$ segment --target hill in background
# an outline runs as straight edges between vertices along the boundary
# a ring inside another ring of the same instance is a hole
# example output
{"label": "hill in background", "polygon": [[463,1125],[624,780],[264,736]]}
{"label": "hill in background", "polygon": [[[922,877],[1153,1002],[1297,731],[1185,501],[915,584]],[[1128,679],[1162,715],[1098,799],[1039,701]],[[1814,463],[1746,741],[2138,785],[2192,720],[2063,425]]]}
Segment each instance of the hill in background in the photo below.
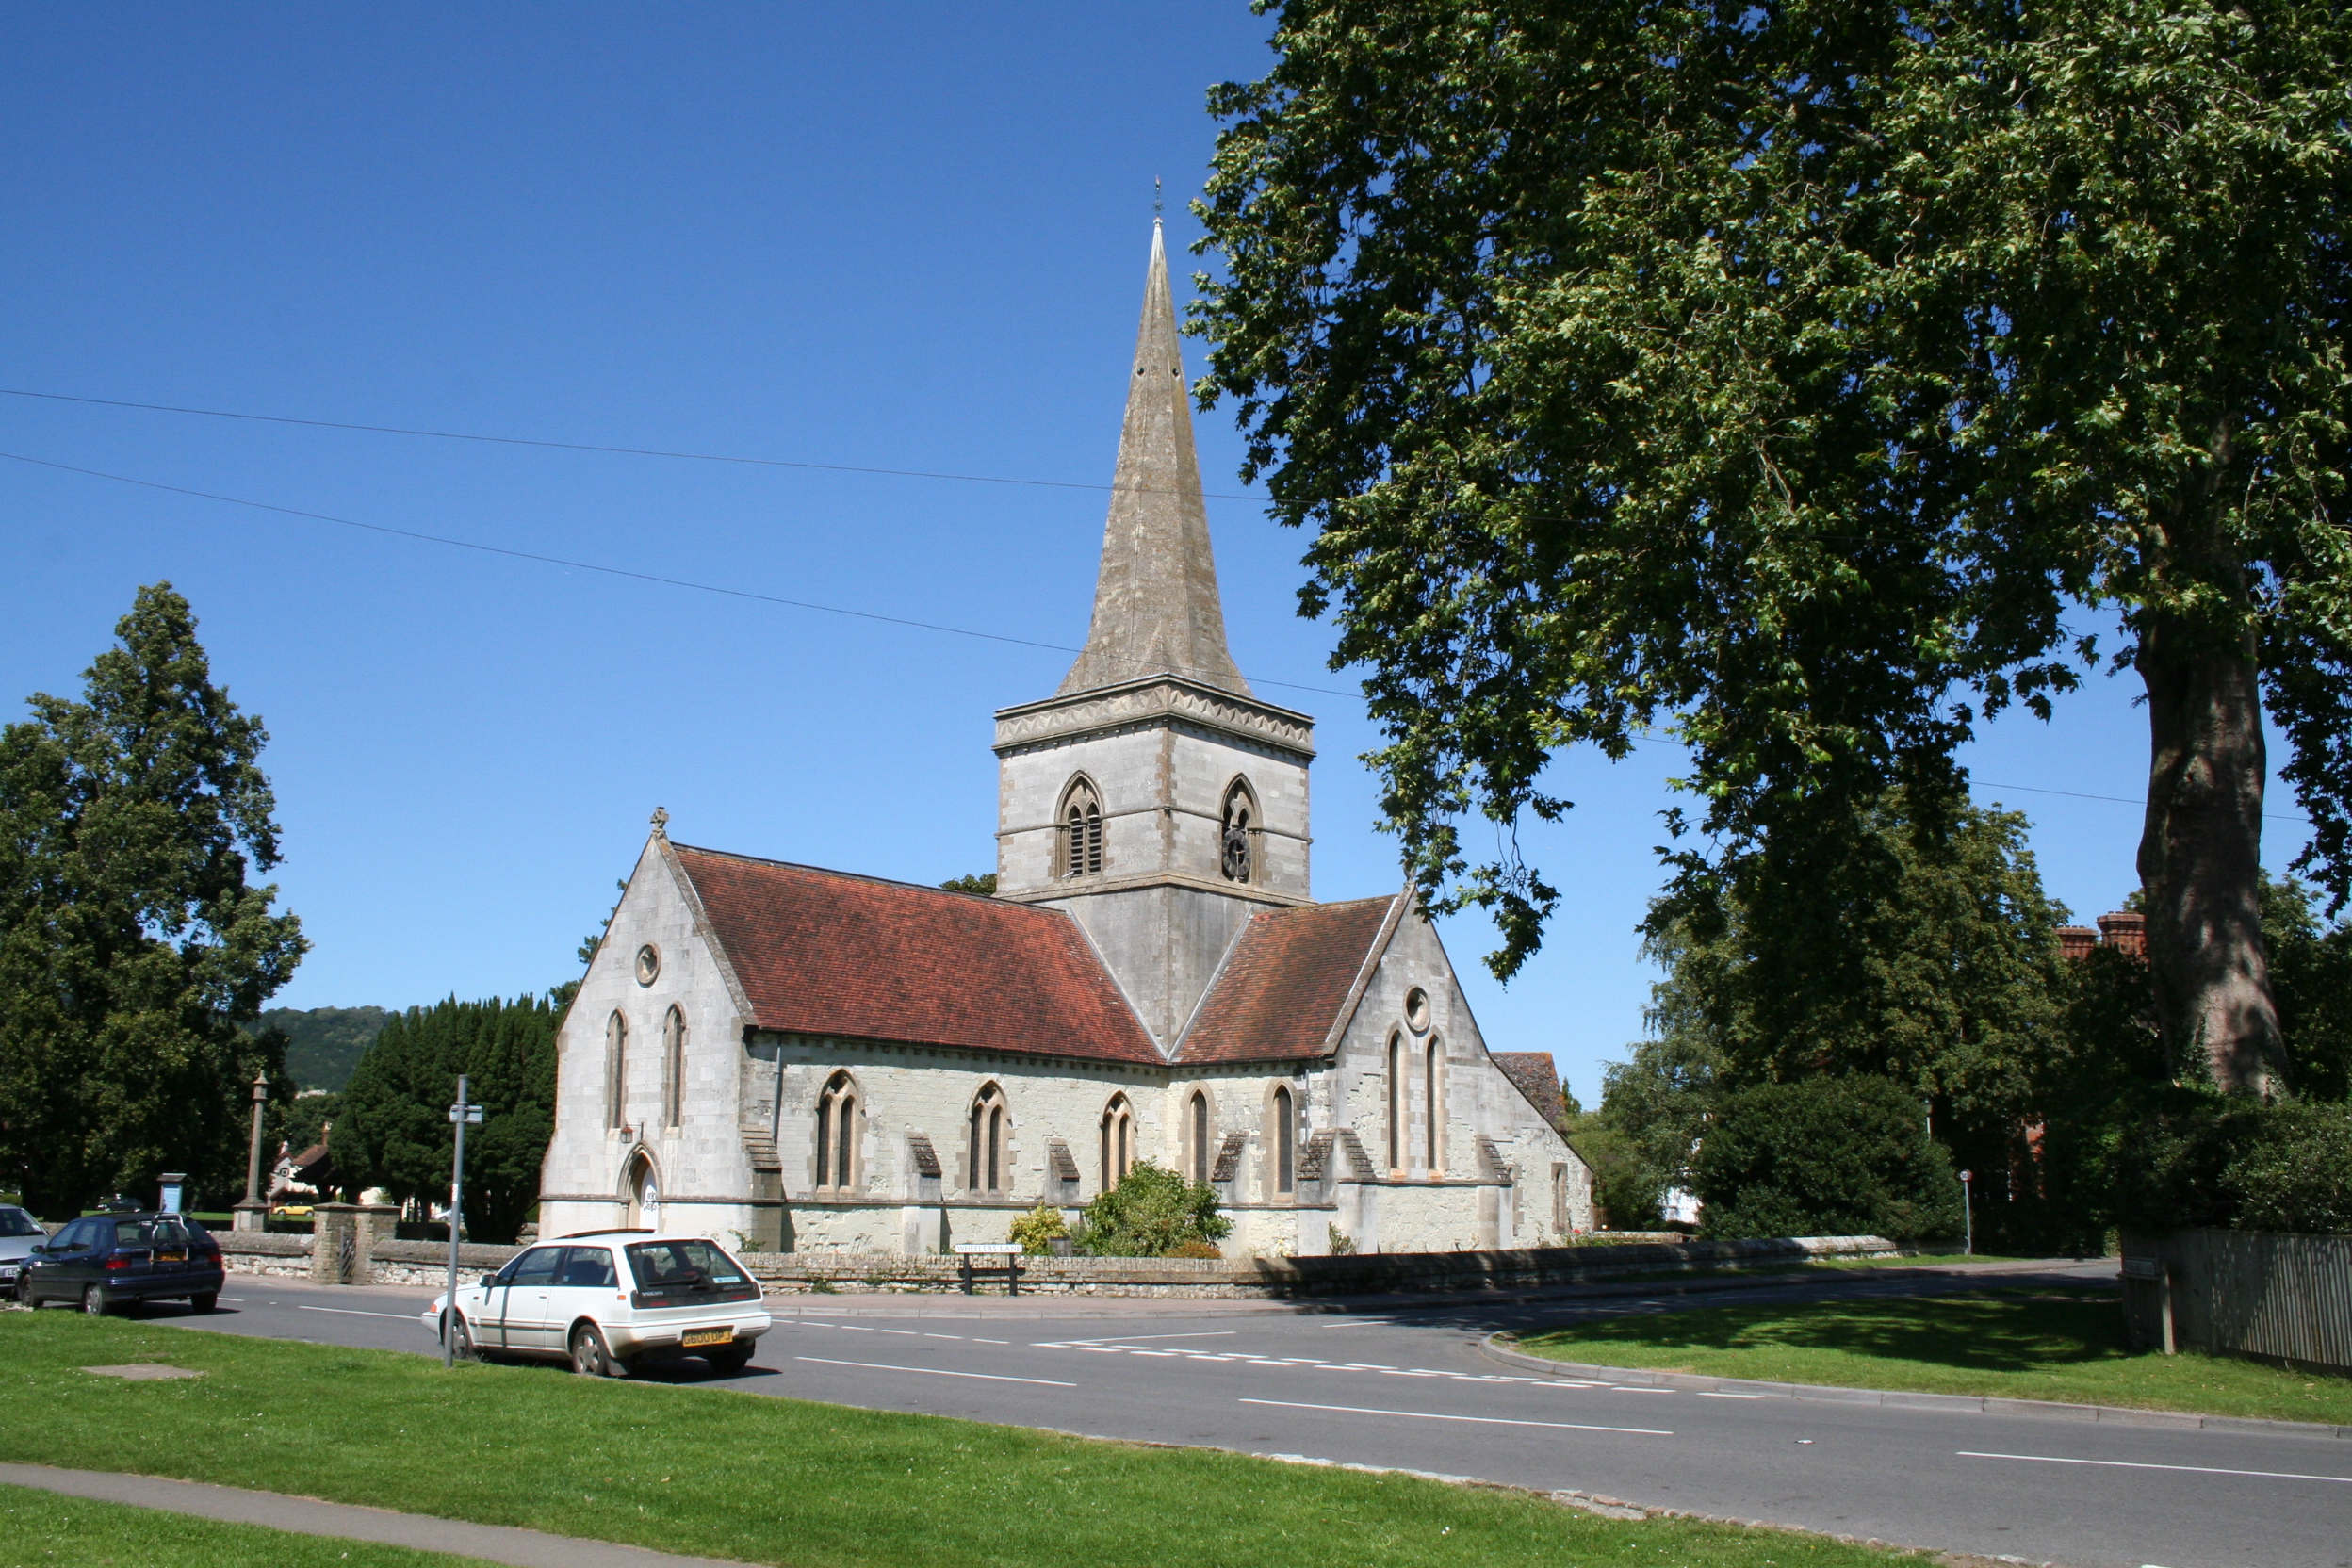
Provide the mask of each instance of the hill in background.
{"label": "hill in background", "polygon": [[263,1011],[258,1021],[261,1028],[277,1027],[288,1037],[287,1070],[301,1087],[342,1091],[358,1059],[395,1013],[383,1007],[364,1006],[348,1008],[323,1007],[304,1010],[279,1008]]}

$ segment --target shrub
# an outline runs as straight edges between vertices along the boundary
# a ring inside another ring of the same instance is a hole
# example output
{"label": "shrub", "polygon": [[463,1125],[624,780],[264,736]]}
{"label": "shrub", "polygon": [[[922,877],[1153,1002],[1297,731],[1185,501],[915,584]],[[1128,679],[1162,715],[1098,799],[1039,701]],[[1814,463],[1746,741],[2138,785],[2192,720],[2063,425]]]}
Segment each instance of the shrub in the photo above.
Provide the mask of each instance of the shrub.
{"label": "shrub", "polygon": [[1217,1197],[1210,1185],[1188,1184],[1178,1174],[1143,1160],[1133,1167],[1116,1186],[1099,1195],[1086,1209],[1082,1244],[1087,1252],[1102,1256],[1168,1256],[1186,1242],[1215,1242],[1231,1233],[1231,1222],[1219,1214]]}
{"label": "shrub", "polygon": [[1696,1182],[1702,1204],[1702,1233],[1714,1238],[1826,1234],[1876,1234],[1902,1240],[1955,1236],[1963,1226],[1961,1188],[1947,1153],[1929,1135],[1919,1099],[1886,1078],[1860,1074],[1765,1085],[1731,1093],[1722,1099],[1696,1153]]}
{"label": "shrub", "polygon": [[2239,1229],[2295,1233],[2336,1233],[2352,1232],[2352,1105],[2292,1102],[2263,1107],[2246,1128],[2234,1156],[2221,1173],[2219,1185],[2238,1205],[2231,1222]]}
{"label": "shrub", "polygon": [[1166,1255],[1177,1258],[1204,1259],[1221,1259],[1223,1255],[1221,1249],[1214,1243],[1204,1240],[1187,1240],[1178,1245]]}
{"label": "shrub", "polygon": [[1357,1245],[1352,1235],[1340,1230],[1335,1224],[1327,1224],[1327,1249],[1331,1255],[1353,1255],[1357,1250]]}
{"label": "shrub", "polygon": [[1021,1245],[1027,1255],[1047,1255],[1051,1253],[1053,1241],[1068,1237],[1068,1227],[1060,1211],[1048,1205],[1039,1205],[1015,1220],[1010,1229],[1009,1239]]}

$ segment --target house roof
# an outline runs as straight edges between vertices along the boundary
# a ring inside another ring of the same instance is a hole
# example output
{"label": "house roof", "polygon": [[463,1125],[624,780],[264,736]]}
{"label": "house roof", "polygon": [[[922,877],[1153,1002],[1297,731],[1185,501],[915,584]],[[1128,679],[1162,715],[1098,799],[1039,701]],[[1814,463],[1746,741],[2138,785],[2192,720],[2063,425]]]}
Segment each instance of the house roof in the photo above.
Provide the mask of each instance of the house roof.
{"label": "house roof", "polygon": [[1557,1122],[1564,1112],[1556,1061],[1549,1052],[1490,1052],[1490,1057],[1511,1081],[1548,1122]]}
{"label": "house roof", "polygon": [[676,844],[671,846],[753,1011],[758,1029],[1063,1057],[1160,1063],[1161,1055],[1073,920],[1060,910]]}
{"label": "house roof", "polygon": [[1251,916],[1182,1040],[1176,1058],[1184,1064],[1289,1059],[1320,1056],[1400,895],[1271,910]]}

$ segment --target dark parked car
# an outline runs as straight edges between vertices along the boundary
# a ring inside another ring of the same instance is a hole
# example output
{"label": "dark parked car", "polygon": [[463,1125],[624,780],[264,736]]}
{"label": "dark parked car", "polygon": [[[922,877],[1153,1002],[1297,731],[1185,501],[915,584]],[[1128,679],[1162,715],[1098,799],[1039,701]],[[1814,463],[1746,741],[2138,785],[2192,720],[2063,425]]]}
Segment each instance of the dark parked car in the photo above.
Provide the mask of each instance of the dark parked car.
{"label": "dark parked car", "polygon": [[213,1311],[225,1276],[219,1245],[204,1229],[174,1214],[129,1213],[88,1217],[71,1222],[43,1246],[35,1247],[19,1277],[18,1298],[34,1309],[48,1301],[76,1302],[95,1315],[134,1301],[186,1298],[198,1313]]}

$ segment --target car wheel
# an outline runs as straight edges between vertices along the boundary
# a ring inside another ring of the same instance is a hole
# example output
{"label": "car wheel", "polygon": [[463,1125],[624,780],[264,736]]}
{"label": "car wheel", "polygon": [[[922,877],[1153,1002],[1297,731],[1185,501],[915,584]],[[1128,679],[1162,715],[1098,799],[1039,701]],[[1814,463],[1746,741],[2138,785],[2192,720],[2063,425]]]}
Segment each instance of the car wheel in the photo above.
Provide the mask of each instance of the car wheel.
{"label": "car wheel", "polygon": [[752,1352],[750,1347],[738,1345],[720,1349],[712,1349],[705,1352],[705,1359],[713,1370],[723,1376],[731,1376],[741,1373],[750,1363]]}
{"label": "car wheel", "polygon": [[582,1324],[574,1330],[569,1342],[571,1364],[576,1374],[596,1377],[626,1377],[629,1369],[628,1364],[612,1355],[599,1330],[594,1324]]}
{"label": "car wheel", "polygon": [[193,1296],[188,1299],[193,1312],[200,1314],[209,1314],[216,1310],[218,1296],[213,1293],[205,1293]]}
{"label": "car wheel", "polygon": [[82,1295],[82,1307],[85,1314],[95,1316],[107,1315],[114,1309],[114,1303],[110,1295],[104,1286],[93,1283],[87,1286]]}
{"label": "car wheel", "polygon": [[471,1332],[470,1324],[461,1315],[451,1314],[449,1317],[449,1327],[448,1331],[450,1336],[453,1359],[466,1362],[478,1362],[482,1358]]}

